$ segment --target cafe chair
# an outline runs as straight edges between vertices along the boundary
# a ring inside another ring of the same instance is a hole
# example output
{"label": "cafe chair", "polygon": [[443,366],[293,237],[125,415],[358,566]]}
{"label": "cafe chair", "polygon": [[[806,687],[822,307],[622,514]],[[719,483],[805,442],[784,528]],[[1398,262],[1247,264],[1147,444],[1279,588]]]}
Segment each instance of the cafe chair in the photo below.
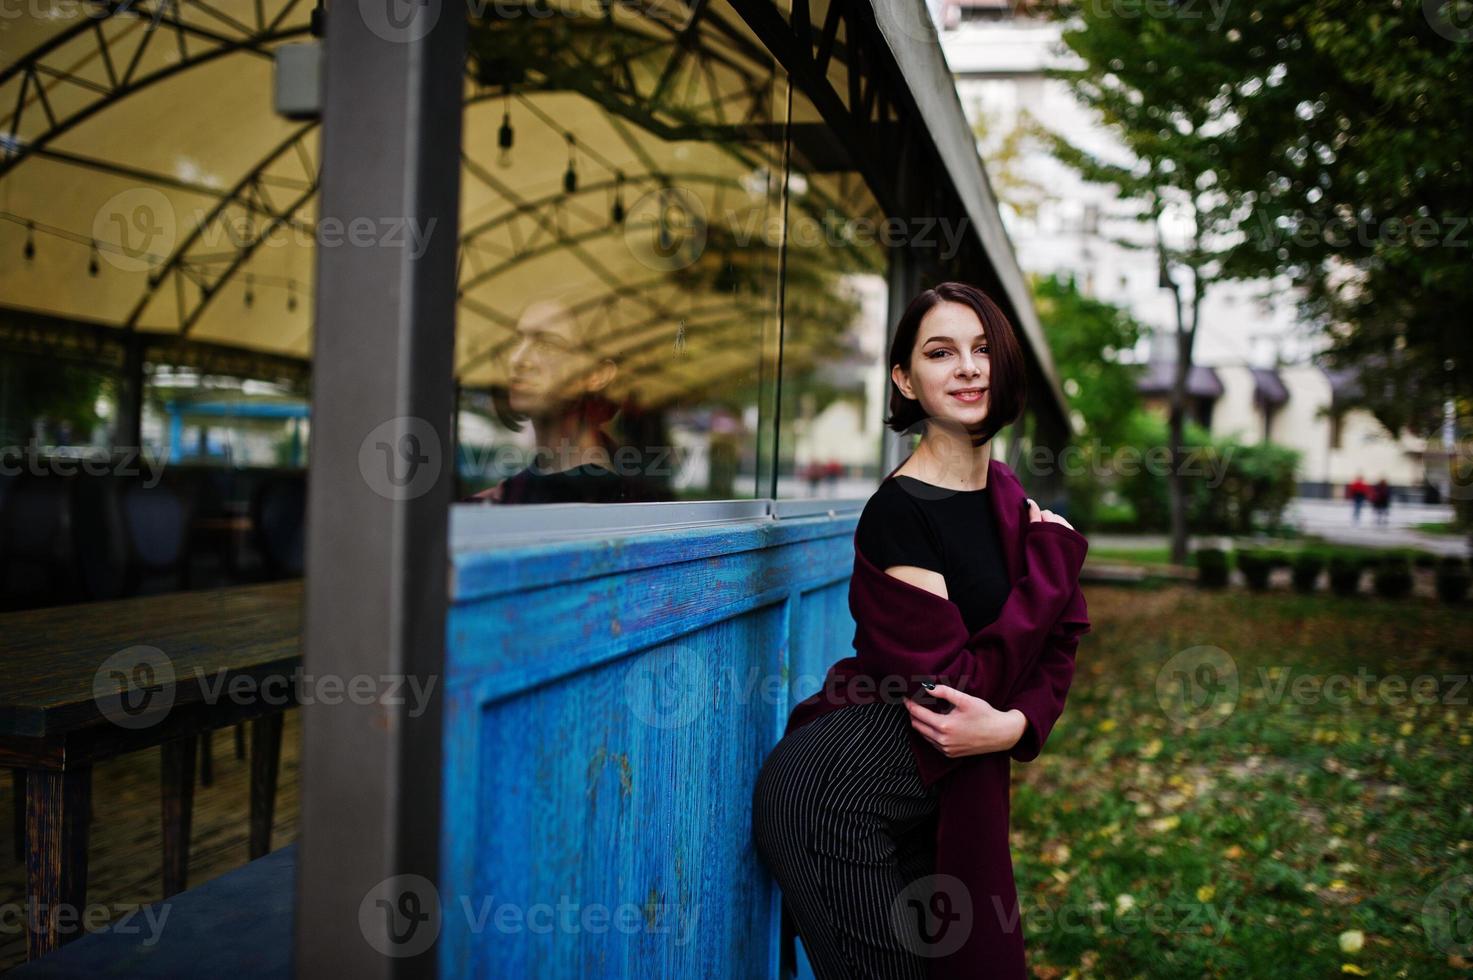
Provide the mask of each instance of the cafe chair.
{"label": "cafe chair", "polygon": [[277,579],[300,577],[304,570],[306,479],[304,474],[275,474],[262,480],[254,490],[251,500],[252,529],[268,578]]}
{"label": "cafe chair", "polygon": [[0,511],[0,591],[6,608],[34,608],[78,600],[78,584],[71,538],[71,504],[76,481],[74,477],[31,473],[25,472],[10,478]]}
{"label": "cafe chair", "polygon": [[125,481],[119,485],[117,498],[123,533],[124,550],[123,591],[125,595],[136,595],[144,590],[144,583],[151,577],[164,576],[171,580],[167,591],[189,589],[189,534],[191,515],[186,498],[167,483],[159,483],[150,487],[140,481]]}

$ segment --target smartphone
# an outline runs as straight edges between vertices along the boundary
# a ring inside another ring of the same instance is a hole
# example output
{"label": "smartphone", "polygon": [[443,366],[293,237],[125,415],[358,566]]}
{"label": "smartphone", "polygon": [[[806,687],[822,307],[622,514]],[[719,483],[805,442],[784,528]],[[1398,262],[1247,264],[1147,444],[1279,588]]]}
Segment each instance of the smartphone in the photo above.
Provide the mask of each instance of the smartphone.
{"label": "smartphone", "polygon": [[938,713],[948,713],[955,707],[954,703],[939,698],[923,687],[919,687],[912,697],[914,702]]}

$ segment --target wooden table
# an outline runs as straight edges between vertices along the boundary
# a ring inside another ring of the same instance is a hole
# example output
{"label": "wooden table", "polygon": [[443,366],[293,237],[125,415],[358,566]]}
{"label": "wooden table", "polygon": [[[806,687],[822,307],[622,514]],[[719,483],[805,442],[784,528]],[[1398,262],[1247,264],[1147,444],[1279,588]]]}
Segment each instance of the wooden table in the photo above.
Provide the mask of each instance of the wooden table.
{"label": "wooden table", "polygon": [[[92,764],[120,754],[158,746],[161,751],[164,898],[185,888],[197,742],[201,733],[247,720],[252,721],[250,840],[251,859],[268,853],[284,710],[297,704],[296,675],[300,668],[301,580],[62,606],[0,615],[0,649],[5,657],[0,675],[0,764],[18,769],[23,781],[27,879],[27,958],[34,959],[80,933],[78,918],[85,905]],[[69,929],[57,919],[57,910],[71,917]]]}

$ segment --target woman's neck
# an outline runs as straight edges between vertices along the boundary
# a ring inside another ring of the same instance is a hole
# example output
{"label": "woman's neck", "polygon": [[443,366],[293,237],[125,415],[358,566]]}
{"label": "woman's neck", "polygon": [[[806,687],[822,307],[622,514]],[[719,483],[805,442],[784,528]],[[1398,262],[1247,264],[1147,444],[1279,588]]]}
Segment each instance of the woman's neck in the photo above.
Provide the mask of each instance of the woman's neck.
{"label": "woman's neck", "polygon": [[896,472],[951,490],[963,491],[983,489],[987,486],[992,444],[990,440],[974,448],[964,432],[958,433],[960,439],[932,423],[914,451]]}

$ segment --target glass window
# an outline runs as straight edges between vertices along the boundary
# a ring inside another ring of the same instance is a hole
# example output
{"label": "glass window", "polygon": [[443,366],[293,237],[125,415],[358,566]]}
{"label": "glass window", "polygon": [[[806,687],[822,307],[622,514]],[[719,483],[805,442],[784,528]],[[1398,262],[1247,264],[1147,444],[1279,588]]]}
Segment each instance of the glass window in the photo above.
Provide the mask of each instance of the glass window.
{"label": "glass window", "polygon": [[465,103],[457,356],[457,497],[501,504],[701,500],[764,497],[776,383],[783,138],[787,79],[726,2],[694,8],[679,4],[574,6],[547,14],[472,18],[471,73]]}
{"label": "glass window", "polygon": [[888,412],[888,378],[884,365],[888,346],[887,277],[890,249],[904,247],[904,223],[887,219],[848,153],[809,101],[794,91],[788,210],[778,477],[775,497],[850,496],[868,492],[879,478],[883,447],[883,419]]}

